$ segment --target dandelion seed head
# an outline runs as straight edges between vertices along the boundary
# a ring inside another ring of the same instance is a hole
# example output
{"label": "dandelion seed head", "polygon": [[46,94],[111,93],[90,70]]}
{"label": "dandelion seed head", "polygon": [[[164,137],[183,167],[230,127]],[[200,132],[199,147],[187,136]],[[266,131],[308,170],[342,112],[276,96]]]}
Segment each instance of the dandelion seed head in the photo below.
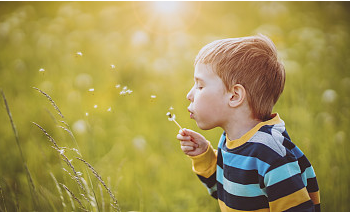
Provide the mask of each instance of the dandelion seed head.
{"label": "dandelion seed head", "polygon": [[167,119],[170,121],[174,121],[176,116],[174,115],[176,114],[172,114],[169,112],[168,111],[166,115],[170,118]]}
{"label": "dandelion seed head", "polygon": [[94,91],[94,88],[90,88],[89,91],[92,92]]}

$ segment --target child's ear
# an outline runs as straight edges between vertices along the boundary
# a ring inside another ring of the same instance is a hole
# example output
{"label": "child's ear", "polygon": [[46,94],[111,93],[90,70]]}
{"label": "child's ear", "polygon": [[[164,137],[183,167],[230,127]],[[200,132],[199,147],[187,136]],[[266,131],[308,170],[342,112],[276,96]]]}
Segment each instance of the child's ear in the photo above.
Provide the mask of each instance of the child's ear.
{"label": "child's ear", "polygon": [[244,87],[240,84],[235,84],[231,89],[231,95],[230,99],[229,104],[231,107],[237,107],[241,105],[246,97],[246,92]]}

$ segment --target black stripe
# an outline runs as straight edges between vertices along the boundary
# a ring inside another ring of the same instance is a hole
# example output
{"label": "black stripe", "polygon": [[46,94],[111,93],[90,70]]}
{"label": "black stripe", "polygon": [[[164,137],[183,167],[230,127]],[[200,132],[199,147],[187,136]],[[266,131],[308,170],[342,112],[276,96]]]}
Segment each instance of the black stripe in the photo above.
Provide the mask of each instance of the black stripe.
{"label": "black stripe", "polygon": [[286,212],[314,212],[314,206],[311,200],[309,200],[297,206],[291,208],[285,211]]}
{"label": "black stripe", "polygon": [[216,179],[216,172],[215,172],[208,178],[206,178],[202,176],[198,175],[197,175],[202,182],[209,188],[213,187],[216,183],[217,182]]}
{"label": "black stripe", "polygon": [[224,190],[222,184],[218,182],[217,187],[218,185],[218,198],[222,201],[229,207],[233,209],[240,210],[244,210],[248,211],[261,209],[265,208],[269,208],[267,197],[262,195],[263,196],[253,197],[246,197],[236,196],[229,193]]}
{"label": "black stripe", "polygon": [[271,186],[266,187],[266,191],[270,202],[289,195],[305,187],[300,174],[298,174],[275,184]]}
{"label": "black stripe", "polygon": [[307,189],[309,193],[315,192],[320,190],[319,189],[319,188],[316,177],[315,178],[311,178],[307,179]]}

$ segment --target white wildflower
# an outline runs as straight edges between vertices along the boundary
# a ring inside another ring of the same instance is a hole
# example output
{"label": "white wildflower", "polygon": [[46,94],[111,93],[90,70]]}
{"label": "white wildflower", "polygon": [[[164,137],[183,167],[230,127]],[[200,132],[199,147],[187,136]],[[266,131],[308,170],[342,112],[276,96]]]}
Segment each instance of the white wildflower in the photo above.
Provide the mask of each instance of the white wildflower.
{"label": "white wildflower", "polygon": [[62,155],[66,152],[65,151],[64,149],[60,149],[58,150],[61,155]]}
{"label": "white wildflower", "polygon": [[171,114],[169,111],[166,115],[170,118],[167,119],[170,121],[174,121],[176,117],[175,114]]}

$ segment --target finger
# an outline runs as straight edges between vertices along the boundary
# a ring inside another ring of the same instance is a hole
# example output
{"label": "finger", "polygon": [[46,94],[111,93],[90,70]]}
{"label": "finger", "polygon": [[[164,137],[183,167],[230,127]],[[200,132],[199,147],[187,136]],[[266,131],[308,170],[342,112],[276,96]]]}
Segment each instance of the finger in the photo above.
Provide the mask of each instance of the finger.
{"label": "finger", "polygon": [[179,134],[180,134],[184,136],[187,134],[185,132],[186,128],[183,128],[179,130]]}
{"label": "finger", "polygon": [[191,139],[191,137],[189,136],[184,136],[180,134],[178,134],[176,138],[181,141],[190,141]]}
{"label": "finger", "polygon": [[186,153],[187,153],[194,150],[195,149],[191,146],[181,146],[182,151]]}
{"label": "finger", "polygon": [[198,144],[195,143],[191,141],[182,141],[180,142],[181,146],[190,146],[195,148],[198,147]]}

